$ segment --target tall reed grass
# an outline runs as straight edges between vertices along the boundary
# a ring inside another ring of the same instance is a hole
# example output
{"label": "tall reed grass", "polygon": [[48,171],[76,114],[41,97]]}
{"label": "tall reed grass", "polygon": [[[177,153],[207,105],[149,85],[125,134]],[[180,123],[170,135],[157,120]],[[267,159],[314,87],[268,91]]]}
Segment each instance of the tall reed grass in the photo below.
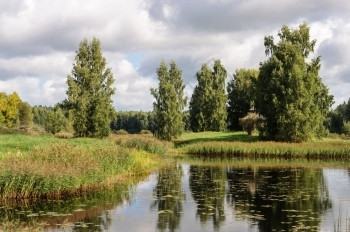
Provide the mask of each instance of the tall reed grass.
{"label": "tall reed grass", "polygon": [[114,184],[122,181],[121,175],[136,175],[144,173],[155,167],[159,160],[147,152],[120,146],[110,141],[101,142],[101,145],[90,141],[88,145],[74,145],[69,142],[56,142],[43,146],[35,146],[27,152],[22,152],[18,150],[14,152],[10,152],[0,160],[0,199],[31,199],[44,198],[49,199],[58,198],[85,193],[90,190]]}
{"label": "tall reed grass", "polygon": [[11,220],[7,218],[4,219],[6,220],[0,221],[0,232],[40,232],[44,231],[43,227],[45,227],[41,224],[37,223],[33,223],[29,224],[25,222],[23,222],[19,220]]}
{"label": "tall reed grass", "polygon": [[187,153],[208,156],[237,157],[272,157],[295,158],[346,158],[350,157],[350,141],[334,140],[336,141],[321,141],[298,143],[263,142],[254,142],[250,143],[244,142],[202,142],[181,147],[180,151]]}
{"label": "tall reed grass", "polygon": [[117,144],[121,146],[129,148],[133,148],[146,151],[153,154],[157,154],[162,155],[166,154],[168,150],[172,145],[171,143],[162,141],[156,139],[151,135],[115,135],[111,137],[115,142]]}

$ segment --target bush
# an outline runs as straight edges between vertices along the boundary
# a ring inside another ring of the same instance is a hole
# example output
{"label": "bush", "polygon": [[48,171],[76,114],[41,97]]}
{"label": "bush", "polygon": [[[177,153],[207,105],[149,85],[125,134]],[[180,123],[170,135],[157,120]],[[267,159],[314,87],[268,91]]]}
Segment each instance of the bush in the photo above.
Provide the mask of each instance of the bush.
{"label": "bush", "polygon": [[255,113],[249,113],[244,117],[239,119],[239,121],[240,125],[244,128],[242,129],[248,133],[248,135],[252,135],[252,131],[253,132],[258,129],[263,119],[262,117]]}
{"label": "bush", "polygon": [[152,154],[157,154],[162,155],[166,154],[168,149],[169,143],[163,142],[154,138],[150,136],[140,135],[130,135],[126,136],[121,136],[116,138],[115,140],[116,144],[127,148],[132,148],[146,151]]}
{"label": "bush", "polygon": [[119,135],[127,135],[128,133],[126,130],[122,129],[118,130],[115,132],[115,133]]}
{"label": "bush", "polygon": [[152,132],[148,130],[142,130],[138,133],[141,134],[152,134]]}
{"label": "bush", "polygon": [[344,134],[350,136],[350,121],[346,122],[344,122],[343,131]]}

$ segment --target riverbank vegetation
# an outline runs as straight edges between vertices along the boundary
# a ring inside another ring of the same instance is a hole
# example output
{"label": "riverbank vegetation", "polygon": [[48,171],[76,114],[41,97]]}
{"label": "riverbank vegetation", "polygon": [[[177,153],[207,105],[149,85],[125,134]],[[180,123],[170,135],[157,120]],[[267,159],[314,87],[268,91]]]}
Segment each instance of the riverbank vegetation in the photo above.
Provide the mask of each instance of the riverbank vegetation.
{"label": "riverbank vegetation", "polygon": [[202,133],[186,133],[174,142],[179,152],[205,156],[236,157],[269,157],[292,158],[331,158],[338,159],[350,157],[350,140],[334,139],[326,138],[313,141],[298,143],[291,143],[268,141],[259,141],[258,135],[249,136],[242,132],[206,132]]}
{"label": "riverbank vegetation", "polygon": [[142,175],[148,173],[159,164],[160,159],[159,156],[165,154],[166,149],[165,144],[149,136],[135,136],[122,139],[117,136],[112,136],[102,140],[87,138],[61,139],[47,136],[38,136],[18,135],[0,135],[1,139],[0,164],[0,199],[52,199],[83,194],[92,190],[110,186],[123,181],[124,179],[134,175]]}

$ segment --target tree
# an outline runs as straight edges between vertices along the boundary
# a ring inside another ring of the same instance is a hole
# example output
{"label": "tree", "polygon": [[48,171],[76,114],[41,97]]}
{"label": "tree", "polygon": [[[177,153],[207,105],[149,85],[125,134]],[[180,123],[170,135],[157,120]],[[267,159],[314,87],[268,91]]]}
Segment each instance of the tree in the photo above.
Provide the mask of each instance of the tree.
{"label": "tree", "polygon": [[50,133],[55,134],[59,132],[64,128],[65,122],[65,118],[63,114],[61,109],[58,106],[55,110],[51,110],[47,111],[47,115],[46,119],[45,130]]}
{"label": "tree", "polygon": [[154,134],[157,138],[170,141],[172,138],[176,138],[181,135],[184,129],[183,114],[183,110],[187,103],[187,99],[184,95],[184,90],[185,86],[182,79],[182,71],[178,67],[174,61],[170,61],[170,69],[168,69],[167,65],[163,60],[157,70],[159,84],[157,89],[151,89],[151,93],[154,97],[155,101],[153,105],[153,110],[155,113],[155,121],[157,126],[154,131]]}
{"label": "tree", "polygon": [[114,131],[118,131],[122,129],[126,131],[130,134],[135,134],[139,133],[143,130],[150,130],[149,121],[148,119],[150,112],[134,111],[130,111],[126,112],[118,112],[118,114],[116,118],[112,121],[111,125],[111,129]]}
{"label": "tree", "polygon": [[216,60],[212,71],[206,64],[202,65],[201,70],[196,74],[198,83],[193,92],[189,107],[190,117],[191,129],[196,132],[201,131],[222,131],[226,130],[226,122],[227,116],[226,105],[227,97],[225,91],[225,82],[227,75],[225,68],[221,64],[220,60]]}
{"label": "tree", "polygon": [[242,130],[242,127],[241,127],[238,119],[244,117],[255,104],[254,104],[256,93],[256,82],[259,74],[259,70],[249,69],[240,69],[235,72],[232,80],[228,84],[227,88],[228,98],[228,104],[227,108],[228,116],[228,125],[229,129],[234,130]]}
{"label": "tree", "polygon": [[5,119],[5,115],[7,103],[7,97],[6,93],[2,92],[0,92],[0,125],[2,125],[4,123]]}
{"label": "tree", "polygon": [[99,40],[95,38],[90,43],[86,40],[84,40],[80,43],[78,51],[76,52],[75,63],[71,75],[67,76],[68,91],[67,89],[68,102],[72,110],[73,116],[73,127],[75,132],[75,136],[80,137],[104,137],[109,135],[110,131],[110,123],[115,113],[112,103],[111,96],[115,93],[115,89],[112,86],[114,79],[110,68],[106,68],[106,59],[103,57]]}
{"label": "tree", "polygon": [[0,123],[7,127],[12,128],[18,125],[19,119],[19,105],[21,102],[21,100],[19,96],[16,92],[11,93],[13,94],[8,95],[4,92],[0,92]]}
{"label": "tree", "polygon": [[33,122],[38,125],[45,126],[47,117],[48,110],[49,111],[53,110],[52,107],[50,107],[38,105],[39,106],[34,106],[32,107],[33,117]]}
{"label": "tree", "polygon": [[261,63],[259,77],[257,83],[257,106],[258,113],[262,114],[266,119],[266,124],[260,132],[260,135],[265,138],[279,141],[298,142],[307,140],[319,134],[323,129],[323,123],[333,101],[333,97],[329,95],[328,90],[322,81],[318,73],[320,69],[320,57],[313,59],[309,62],[306,61],[310,53],[313,52],[316,41],[310,41],[309,28],[306,24],[301,24],[298,29],[293,30],[284,25],[278,35],[280,39],[276,45],[272,36],[267,36],[264,43],[266,48],[265,52],[268,57],[267,61]]}
{"label": "tree", "polygon": [[19,104],[19,120],[20,128],[26,130],[32,125],[33,121],[33,117],[32,108],[27,102],[22,102],[22,100]]}
{"label": "tree", "polygon": [[327,120],[325,124],[328,130],[332,133],[336,133],[340,134],[344,133],[345,134],[349,134],[350,122],[350,98],[347,103],[345,102],[344,102],[336,107],[335,110],[330,111],[327,116]]}
{"label": "tree", "polygon": [[350,98],[349,98],[345,107],[344,112],[344,119],[347,123],[348,122],[350,121]]}

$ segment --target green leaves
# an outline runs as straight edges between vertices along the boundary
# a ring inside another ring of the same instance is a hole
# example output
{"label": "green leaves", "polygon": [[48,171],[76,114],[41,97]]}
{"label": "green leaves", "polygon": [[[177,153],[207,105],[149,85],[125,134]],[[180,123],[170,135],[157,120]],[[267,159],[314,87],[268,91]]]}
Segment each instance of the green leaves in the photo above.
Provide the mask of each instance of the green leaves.
{"label": "green leaves", "polygon": [[228,97],[228,104],[227,108],[228,114],[228,125],[229,129],[234,130],[240,130],[243,128],[239,124],[239,118],[244,117],[254,105],[255,98],[256,92],[256,84],[259,73],[259,70],[249,69],[240,69],[235,72],[233,78],[229,82],[227,87]]}
{"label": "green leaves", "polygon": [[298,29],[293,30],[284,25],[278,35],[280,39],[276,45],[272,36],[265,37],[266,54],[271,56],[264,62],[260,66],[260,72],[257,84],[257,91],[256,106],[259,113],[266,117],[266,126],[260,133],[265,138],[279,141],[298,142],[307,140],[319,134],[323,127],[324,120],[333,100],[318,74],[320,67],[320,57],[317,58],[308,63],[306,60],[311,52],[313,52],[316,41],[310,41],[309,29],[306,24],[301,24]]}
{"label": "green leaves", "polygon": [[4,124],[6,127],[13,128],[18,125],[19,121],[20,111],[22,102],[19,96],[16,92],[12,92],[14,93],[8,95],[4,92],[0,92],[0,125]]}
{"label": "green leaves", "polygon": [[109,135],[110,131],[110,123],[115,114],[115,111],[112,105],[111,96],[115,93],[115,89],[112,86],[114,79],[110,68],[106,68],[106,61],[102,54],[100,42],[95,37],[90,43],[86,40],[82,41],[79,46],[79,49],[76,53],[75,64],[73,65],[72,74],[67,77],[68,90],[67,93],[69,105],[72,107],[73,117],[73,127],[75,132],[75,136],[82,137],[104,137]]}
{"label": "green leaves", "polygon": [[57,109],[53,111],[54,110],[48,110],[47,113],[45,126],[45,130],[50,133],[55,134],[59,132],[63,129],[65,124],[65,120],[66,120],[63,114],[61,109],[58,106]]}
{"label": "green leaves", "polygon": [[170,70],[164,61],[162,61],[157,71],[158,78],[159,84],[157,89],[151,89],[151,93],[154,97],[155,101],[153,104],[153,110],[155,114],[155,122],[157,126],[154,129],[154,133],[157,138],[170,141],[172,138],[176,138],[181,135],[184,129],[183,114],[183,110],[187,103],[187,99],[184,95],[184,90],[185,86],[182,79],[182,72],[173,60],[170,64]]}
{"label": "green leaves", "polygon": [[225,82],[227,75],[225,68],[221,64],[220,60],[216,60],[212,71],[206,64],[202,65],[201,70],[197,74],[198,85],[195,88],[191,99],[189,108],[190,112],[190,117],[191,129],[196,132],[201,131],[226,131],[226,120],[227,116],[226,105],[227,97],[225,91]]}

